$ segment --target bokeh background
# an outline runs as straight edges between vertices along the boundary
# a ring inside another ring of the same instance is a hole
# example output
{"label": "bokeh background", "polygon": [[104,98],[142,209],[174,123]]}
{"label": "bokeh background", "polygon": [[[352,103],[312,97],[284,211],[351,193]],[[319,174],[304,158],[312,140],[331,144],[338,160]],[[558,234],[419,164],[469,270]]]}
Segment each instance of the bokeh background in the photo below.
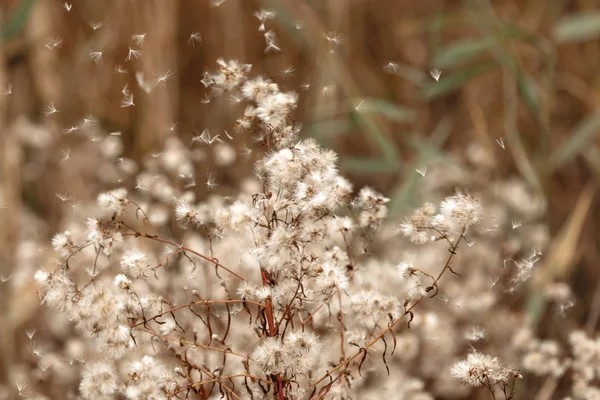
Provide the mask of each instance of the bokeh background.
{"label": "bokeh background", "polygon": [[[571,282],[578,297],[570,324],[593,322],[590,331],[597,331],[600,311],[600,210],[596,193],[600,179],[600,3],[596,0],[419,0],[106,0],[73,0],[69,11],[60,0],[0,0],[0,271],[2,278],[0,285],[0,381],[4,380],[16,356],[15,343],[40,310],[34,288],[8,284],[18,277],[23,252],[38,252],[38,248],[23,249],[19,244],[34,229],[39,238],[50,238],[69,209],[55,194],[67,193],[82,203],[93,200],[102,186],[96,175],[97,166],[88,148],[94,143],[64,132],[92,115],[102,132],[120,132],[128,158],[138,161],[159,149],[171,134],[188,141],[208,127],[215,136],[229,130],[242,109],[225,98],[206,102],[207,90],[201,82],[205,72],[215,69],[217,57],[233,58],[253,65],[253,73],[271,77],[285,89],[300,92],[300,103],[294,117],[306,135],[339,152],[341,169],[358,187],[369,185],[391,197],[391,213],[398,216],[425,200],[419,197],[423,168],[432,163],[469,165],[474,159],[491,165],[498,179],[520,175],[531,190],[543,195],[548,206],[545,218],[553,240],[543,265],[546,280],[563,279]],[[214,174],[223,191],[232,190],[251,170],[260,148],[255,150],[226,168],[217,168],[209,153],[196,172],[199,177]],[[265,53],[265,40],[254,13],[262,8],[275,10],[277,17],[266,22],[266,29],[275,31],[280,52]],[[170,77],[150,93],[142,91],[134,73],[141,72],[148,81],[166,73]],[[135,107],[121,107],[122,90],[126,83],[135,97]],[[253,147],[250,137],[234,141],[236,148]],[[129,49],[142,49],[142,57],[126,60]],[[102,51],[102,63],[92,63],[89,52]],[[131,36],[146,33],[142,47]],[[434,68],[442,71],[438,82],[429,74]],[[48,106],[53,104],[58,112],[45,116]],[[200,197],[208,188],[199,184],[196,189]],[[128,72],[120,74],[114,69],[120,65]]]}

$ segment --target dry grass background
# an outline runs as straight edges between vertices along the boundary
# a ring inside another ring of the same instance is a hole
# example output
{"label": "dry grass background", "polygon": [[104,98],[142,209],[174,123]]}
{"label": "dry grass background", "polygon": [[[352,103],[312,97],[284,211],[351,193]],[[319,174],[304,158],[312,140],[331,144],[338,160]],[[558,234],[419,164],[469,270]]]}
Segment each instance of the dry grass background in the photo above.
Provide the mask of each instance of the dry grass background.
{"label": "dry grass background", "polygon": [[[202,104],[205,89],[200,82],[205,71],[214,68],[217,57],[234,58],[253,65],[253,71],[276,79],[287,89],[300,90],[301,82],[311,82],[311,88],[302,94],[296,120],[304,125],[304,133],[339,151],[344,172],[359,186],[369,184],[393,198],[392,210],[399,213],[419,202],[416,168],[434,160],[464,157],[464,149],[474,143],[484,148],[499,177],[518,173],[549,202],[548,221],[554,240],[545,265],[545,279],[565,278],[574,284],[580,300],[573,313],[582,324],[600,310],[600,208],[594,194],[600,182],[600,5],[597,0],[464,0],[270,0],[227,0],[217,8],[208,0],[75,0],[69,13],[59,0],[1,0],[0,87],[2,93],[12,86],[12,93],[0,95],[0,202],[7,206],[0,209],[0,273],[8,277],[19,265],[15,255],[26,208],[48,224],[41,235],[51,235],[65,210],[57,206],[55,193],[67,191],[82,202],[95,197],[98,188],[93,161],[86,156],[86,148],[62,131],[92,113],[105,132],[122,131],[127,155],[136,160],[157,149],[172,132],[188,139],[206,127],[217,133],[230,128],[239,111],[225,100]],[[15,353],[11,347],[38,306],[16,307],[14,294],[0,287],[0,330],[3,344],[0,371],[5,374]],[[279,14],[266,25],[277,33],[282,53],[264,54],[264,39],[253,15],[260,8],[272,8]],[[215,172],[222,187],[233,186],[250,170],[253,161],[241,158],[225,171],[211,168],[210,159],[202,165]],[[169,70],[174,74],[167,84],[146,97],[135,82],[134,71],[143,71],[147,78]],[[130,36],[147,32],[141,59],[125,63],[128,47],[137,48]],[[127,83],[136,97],[135,107],[120,108],[121,88]],[[24,137],[34,141],[47,140],[47,147],[32,160]],[[344,42],[333,54],[325,36],[330,30],[344,35]],[[62,46],[51,51],[44,46],[49,37],[62,36]],[[91,63],[89,52],[103,50],[103,64]],[[44,118],[43,109],[52,102],[60,112]],[[392,60],[399,65],[395,74],[386,73],[382,67]],[[202,41],[191,47],[188,36],[199,31]],[[71,147],[70,162],[61,163],[61,150]],[[428,75],[433,67],[443,71],[438,83]],[[336,93],[324,97],[319,90],[335,84]],[[122,63],[130,72],[120,76],[112,67]],[[101,21],[104,25],[94,32],[88,22]],[[291,65],[296,70],[286,77],[279,72]],[[496,139],[502,138],[507,150],[499,148]],[[295,20],[302,21],[303,29],[294,28]]]}

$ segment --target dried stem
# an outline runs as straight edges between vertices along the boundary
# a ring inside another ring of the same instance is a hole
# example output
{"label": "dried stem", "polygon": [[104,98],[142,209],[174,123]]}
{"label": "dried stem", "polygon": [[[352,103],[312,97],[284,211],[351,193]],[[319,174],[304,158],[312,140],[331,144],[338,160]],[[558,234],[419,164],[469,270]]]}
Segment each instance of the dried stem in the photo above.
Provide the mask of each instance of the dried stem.
{"label": "dried stem", "polygon": [[[331,374],[343,368],[356,359],[365,353],[389,332],[394,329],[397,324],[402,321],[403,317],[412,312],[412,311],[427,295],[421,297],[412,305],[408,308],[402,316],[391,323],[386,329],[370,342],[353,355],[339,364],[331,370],[327,371],[327,373],[316,381],[312,386],[315,388],[326,379],[331,377]],[[449,248],[450,254],[445,265],[433,283],[436,285],[447,270],[451,270],[451,264],[456,254],[456,250],[460,242],[464,238],[464,234],[461,234],[460,238]]]}

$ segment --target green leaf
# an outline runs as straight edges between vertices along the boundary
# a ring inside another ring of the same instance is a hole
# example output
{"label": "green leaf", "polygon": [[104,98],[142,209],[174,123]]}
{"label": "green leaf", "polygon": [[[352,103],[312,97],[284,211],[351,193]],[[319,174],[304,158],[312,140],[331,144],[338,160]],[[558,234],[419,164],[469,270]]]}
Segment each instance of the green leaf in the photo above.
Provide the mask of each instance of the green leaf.
{"label": "green leaf", "polygon": [[463,64],[475,58],[484,52],[498,45],[496,38],[490,36],[480,39],[467,39],[455,42],[447,46],[438,53],[434,58],[434,67],[442,69],[452,67],[456,65]]}
{"label": "green leaf", "polygon": [[400,165],[392,161],[387,160],[383,158],[370,158],[348,157],[343,157],[341,160],[341,168],[346,171],[370,174],[379,173],[390,174],[394,174],[398,172]]}
{"label": "green leaf", "polygon": [[541,94],[540,89],[536,81],[529,75],[519,70],[517,73],[517,83],[519,92],[524,100],[525,104],[531,113],[536,117],[539,115]]}
{"label": "green leaf", "polygon": [[565,163],[569,161],[583,151],[589,143],[591,139],[600,134],[600,111],[589,116],[573,129],[568,138],[550,157],[550,166],[554,169],[558,169]]}
{"label": "green leaf", "polygon": [[395,66],[395,70],[392,72],[388,72],[391,74],[396,75],[417,86],[421,86],[428,78],[428,75],[422,71],[405,64],[397,62],[394,62]]}
{"label": "green leaf", "polygon": [[423,87],[422,96],[427,99],[431,99],[443,96],[460,88],[469,81],[477,76],[494,69],[498,67],[497,63],[489,62],[489,63],[477,65],[463,69],[455,73],[441,78],[438,82],[434,81],[429,83]]}
{"label": "green leaf", "polygon": [[414,111],[383,99],[369,98],[363,99],[357,98],[352,101],[354,105],[354,110],[363,113],[375,113],[383,115],[393,120],[403,122],[412,121],[415,115]]}
{"label": "green leaf", "polygon": [[278,23],[279,27],[286,31],[288,35],[294,39],[296,43],[301,49],[305,50],[310,46],[310,42],[305,33],[305,29],[296,29],[295,25],[296,17],[293,10],[288,7],[288,3],[278,0],[263,0],[264,8],[267,9],[272,9],[276,11],[276,15],[275,22]]}
{"label": "green leaf", "polygon": [[559,43],[574,42],[578,42],[596,39],[600,37],[600,12],[588,12],[584,13],[581,13],[569,15],[562,18],[557,22],[552,31],[552,35],[554,40]]}
{"label": "green leaf", "polygon": [[23,0],[20,6],[14,14],[10,19],[1,33],[1,37],[3,42],[5,42],[16,36],[23,27],[30,13],[32,7],[36,0]]}
{"label": "green leaf", "polygon": [[440,149],[440,147],[434,144],[429,143],[421,139],[415,138],[410,138],[406,140],[407,145],[415,149],[416,150],[421,164],[428,164],[434,162],[443,162],[452,163],[456,164],[456,161],[450,156]]}
{"label": "green leaf", "polygon": [[353,129],[351,122],[346,116],[335,118],[329,118],[310,124],[303,130],[305,134],[316,139],[321,144],[331,148],[331,142],[334,137],[340,135],[347,133]]}
{"label": "green leaf", "polygon": [[416,206],[415,195],[418,190],[418,186],[421,176],[413,170],[411,170],[401,183],[393,190],[390,197],[391,201],[388,208],[391,215],[397,215],[402,211]]}
{"label": "green leaf", "polygon": [[387,161],[392,161],[397,164],[401,164],[402,160],[396,145],[382,130],[381,126],[370,116],[356,111],[353,109],[350,115],[367,134],[367,138],[374,142]]}
{"label": "green leaf", "polygon": [[421,177],[415,170],[415,168],[432,163],[440,162],[454,165],[461,168],[459,164],[448,154],[444,152],[443,148],[452,130],[452,126],[450,118],[444,118],[438,122],[432,133],[428,136],[427,141],[414,137],[406,139],[405,143],[417,150],[417,157],[410,167],[406,168],[401,182],[392,190],[391,201],[388,207],[391,216],[394,216],[408,208],[418,206],[417,199],[418,188],[421,181]]}
{"label": "green leaf", "polygon": [[526,304],[527,313],[531,323],[535,326],[543,314],[546,307],[546,301],[545,296],[542,290],[536,290],[535,292],[529,295],[527,299]]}
{"label": "green leaf", "polygon": [[584,157],[590,167],[595,173],[598,179],[600,176],[600,151],[597,146],[587,146],[583,154]]}

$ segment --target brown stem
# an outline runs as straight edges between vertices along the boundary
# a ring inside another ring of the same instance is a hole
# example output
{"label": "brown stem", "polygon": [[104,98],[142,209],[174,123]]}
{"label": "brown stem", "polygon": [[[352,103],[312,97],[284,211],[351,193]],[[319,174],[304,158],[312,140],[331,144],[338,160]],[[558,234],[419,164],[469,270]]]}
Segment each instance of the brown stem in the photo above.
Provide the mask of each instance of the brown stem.
{"label": "brown stem", "polygon": [[266,306],[263,304],[255,301],[249,300],[243,300],[231,299],[229,300],[205,300],[192,302],[174,307],[170,309],[157,314],[150,318],[148,318],[141,322],[132,325],[132,327],[136,327],[145,324],[150,321],[165,315],[183,308],[191,307],[195,305],[218,304],[244,303],[252,304],[263,308]]}
{"label": "brown stem", "polygon": [[[268,337],[275,337],[277,334],[273,314],[273,310],[271,298],[269,297],[265,302],[265,307],[266,315],[269,331]],[[277,381],[278,389],[278,396],[279,400],[285,400],[283,389],[283,382],[281,378],[280,374],[275,375]],[[263,285],[267,287],[268,283],[266,273],[263,268],[261,270],[261,274]]]}
{"label": "brown stem", "polygon": [[130,236],[141,237],[156,241],[178,247],[184,251],[195,255],[207,261],[212,263],[216,266],[228,272],[243,281],[247,280],[232,270],[219,263],[218,261],[195,251],[186,247],[184,247],[172,241],[167,240],[159,237],[146,234],[139,232],[132,228],[127,226],[131,230],[134,232],[130,233],[123,233],[122,236]]}
{"label": "brown stem", "polygon": [[190,346],[196,347],[200,347],[205,349],[229,354],[249,360],[253,361],[255,360],[246,355],[232,351],[227,348],[222,349],[186,340],[182,338],[176,338],[163,335],[148,328],[144,327],[144,330],[148,333],[164,340],[178,343],[182,344],[186,344]]}
{"label": "brown stem", "polygon": [[[389,332],[394,329],[397,324],[402,321],[404,316],[411,313],[412,311],[427,295],[426,295],[419,298],[413,305],[408,308],[402,316],[394,321],[379,335],[353,355],[329,371],[312,385],[315,387],[328,378],[333,373],[344,367],[359,357],[370,348],[378,342]],[[464,237],[464,232],[453,246],[452,244],[449,250],[450,254],[443,269],[433,283],[437,285],[437,284],[447,269],[449,270],[459,244]]]}

